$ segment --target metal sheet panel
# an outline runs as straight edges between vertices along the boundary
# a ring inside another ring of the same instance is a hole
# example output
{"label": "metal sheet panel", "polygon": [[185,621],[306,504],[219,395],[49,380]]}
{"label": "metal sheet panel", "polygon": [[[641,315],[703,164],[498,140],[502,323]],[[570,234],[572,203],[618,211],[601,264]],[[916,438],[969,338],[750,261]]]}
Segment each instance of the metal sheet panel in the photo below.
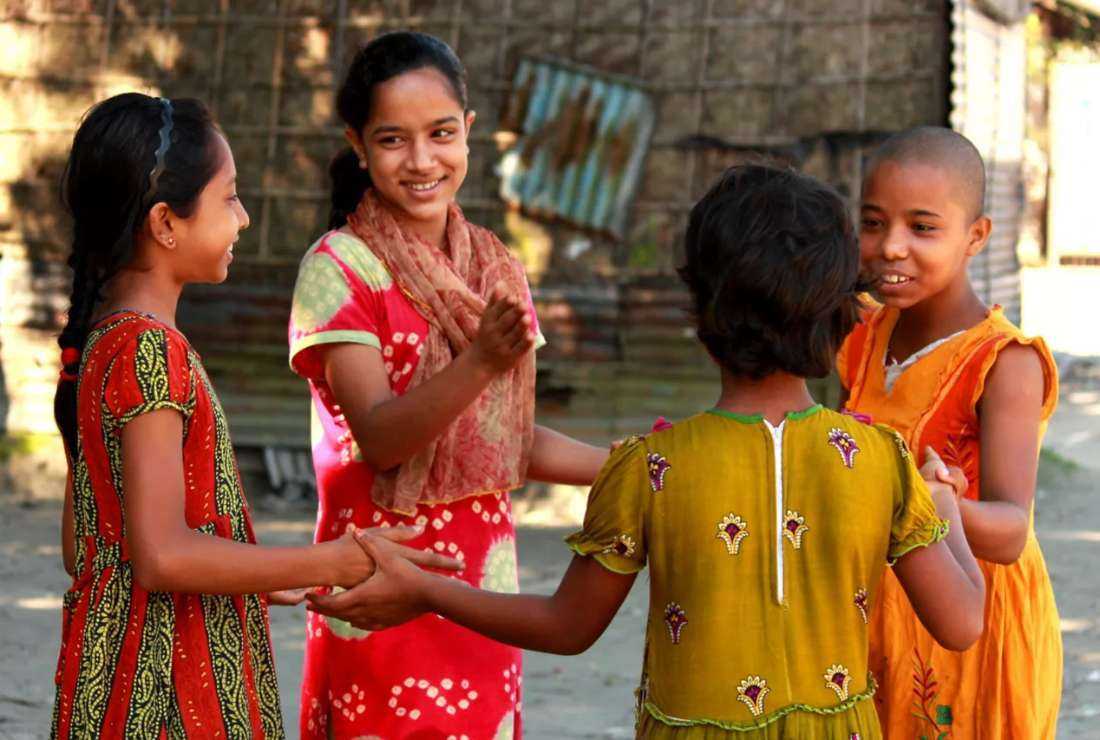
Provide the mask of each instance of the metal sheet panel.
{"label": "metal sheet panel", "polygon": [[650,95],[636,81],[553,60],[523,59],[518,66],[502,119],[502,128],[518,135],[499,163],[500,195],[510,205],[538,217],[563,220],[576,226],[622,239],[655,122],[655,108]]}

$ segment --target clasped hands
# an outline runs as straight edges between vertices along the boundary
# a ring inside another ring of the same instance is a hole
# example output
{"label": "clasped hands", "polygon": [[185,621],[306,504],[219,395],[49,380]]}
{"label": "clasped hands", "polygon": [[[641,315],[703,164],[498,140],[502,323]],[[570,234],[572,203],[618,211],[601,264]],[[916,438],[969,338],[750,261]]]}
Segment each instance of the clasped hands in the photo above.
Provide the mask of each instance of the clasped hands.
{"label": "clasped hands", "polygon": [[433,576],[421,567],[453,572],[461,571],[465,567],[463,562],[434,552],[413,548],[399,543],[423,534],[423,527],[402,526],[349,530],[343,537],[352,538],[373,565],[372,572],[364,579],[347,590],[336,593],[320,593],[305,589],[269,594],[270,603],[292,605],[306,601],[308,610],[344,621],[359,629],[376,630],[401,624],[424,614],[428,609],[419,586]]}

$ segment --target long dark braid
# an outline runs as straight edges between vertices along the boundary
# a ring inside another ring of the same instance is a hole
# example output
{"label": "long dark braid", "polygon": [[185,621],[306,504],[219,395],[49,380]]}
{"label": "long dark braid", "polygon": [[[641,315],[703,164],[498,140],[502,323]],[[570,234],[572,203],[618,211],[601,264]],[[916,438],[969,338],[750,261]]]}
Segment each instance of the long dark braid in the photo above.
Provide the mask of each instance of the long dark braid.
{"label": "long dark braid", "polygon": [[62,375],[55,397],[54,416],[71,457],[77,450],[77,400],[76,383],[82,355],[95,313],[105,287],[133,258],[137,238],[153,205],[164,201],[176,215],[186,218],[193,213],[198,197],[219,166],[215,137],[218,130],[205,104],[193,99],[166,100],[137,93],[124,93],[100,102],[88,112],[76,133],[62,179],[62,202],[72,219],[72,250],[67,262],[73,273],[68,317],[57,341],[62,349]]}

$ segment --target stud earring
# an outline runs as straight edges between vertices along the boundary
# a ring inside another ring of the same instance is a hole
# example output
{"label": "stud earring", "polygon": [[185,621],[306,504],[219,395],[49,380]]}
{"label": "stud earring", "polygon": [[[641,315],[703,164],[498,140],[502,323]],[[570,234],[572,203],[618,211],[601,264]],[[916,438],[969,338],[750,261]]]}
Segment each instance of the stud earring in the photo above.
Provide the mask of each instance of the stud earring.
{"label": "stud earring", "polygon": [[167,238],[167,242],[169,246],[175,246],[175,238],[170,236]]}
{"label": "stud earring", "polygon": [[364,159],[360,159],[359,162],[359,167],[364,170],[367,169],[367,161]]}

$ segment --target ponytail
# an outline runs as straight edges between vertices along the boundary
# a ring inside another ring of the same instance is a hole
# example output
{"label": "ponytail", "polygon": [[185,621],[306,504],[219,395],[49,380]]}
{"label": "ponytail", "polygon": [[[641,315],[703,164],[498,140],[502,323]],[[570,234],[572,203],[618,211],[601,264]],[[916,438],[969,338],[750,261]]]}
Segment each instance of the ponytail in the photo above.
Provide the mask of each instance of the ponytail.
{"label": "ponytail", "polygon": [[364,193],[372,184],[369,172],[361,167],[358,156],[352,148],[348,147],[337,154],[330,165],[329,172],[332,182],[331,206],[328,229],[338,229],[346,224],[348,215],[355,211]]}

